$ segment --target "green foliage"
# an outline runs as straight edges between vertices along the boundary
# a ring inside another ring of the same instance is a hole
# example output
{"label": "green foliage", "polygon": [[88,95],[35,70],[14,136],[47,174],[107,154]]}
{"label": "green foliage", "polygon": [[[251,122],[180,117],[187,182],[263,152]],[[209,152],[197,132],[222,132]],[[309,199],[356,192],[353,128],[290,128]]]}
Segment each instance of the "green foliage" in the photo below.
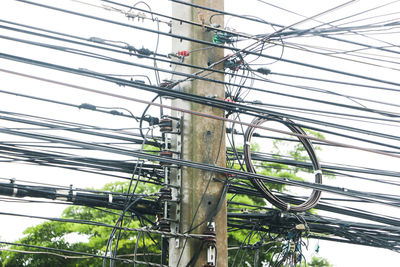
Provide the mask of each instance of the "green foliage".
{"label": "green foliage", "polygon": [[[271,176],[295,180],[304,180],[298,176],[299,172],[310,172],[312,171],[304,168],[290,166],[286,164],[271,162],[259,161],[253,161],[254,166],[256,166],[257,173],[262,175]],[[299,161],[305,161],[309,160],[308,154],[301,143],[289,142],[278,140],[273,140],[273,148],[271,152],[275,158],[282,159],[284,155],[288,155]],[[264,206],[267,204],[264,199],[256,197],[244,195],[236,195],[228,194],[228,200],[235,203],[229,205],[229,211],[242,213],[254,210],[253,206]],[[244,246],[250,247],[263,239],[259,234],[251,235],[251,231],[245,230],[228,232],[228,242],[230,247],[239,247]],[[256,250],[237,249],[229,251],[229,267],[235,263],[235,266],[253,266],[253,261]],[[272,262],[273,251],[282,251],[282,243],[278,242],[274,242],[265,246],[260,249],[259,262],[270,263]],[[322,258],[313,258],[311,262],[305,266],[330,266],[328,262]],[[281,184],[266,184],[269,189],[282,192],[286,190],[285,185]],[[322,139],[326,138],[322,134],[305,128],[306,134]],[[251,150],[254,153],[260,152],[260,145],[252,143]],[[235,169],[241,169],[237,163],[232,166]],[[321,150],[319,146],[314,146],[314,150]],[[235,149],[240,152],[244,149],[240,147]],[[265,253],[266,250],[270,253]],[[243,203],[242,205],[236,203]]]}
{"label": "green foliage", "polygon": [[[106,244],[112,230],[112,228],[101,226],[50,221],[51,222],[44,222],[36,226],[27,228],[24,232],[24,237],[18,240],[17,243],[83,252],[100,255],[104,255]],[[8,267],[27,266],[31,266],[35,267],[44,266],[101,266],[103,259],[88,257],[90,258],[68,259],[54,255],[40,254],[31,254],[3,251],[0,255],[3,265]],[[86,207],[72,206],[65,209],[62,214],[61,218],[94,221],[114,225],[119,216],[106,209],[95,209]],[[135,249],[137,238],[137,233],[133,231],[123,231],[121,237],[118,248],[117,255],[121,255],[132,254]],[[158,246],[148,237],[143,238],[147,247],[144,247],[142,238],[138,241],[138,253],[146,251],[150,253],[160,253]],[[116,182],[105,185],[102,190],[107,191],[122,192],[126,192],[128,186],[128,182]],[[135,192],[140,194],[154,192],[157,186],[139,185]],[[123,226],[135,228],[141,226],[138,220],[125,219]],[[31,251],[44,251],[39,249],[16,246],[11,246],[9,249]],[[157,262],[157,259],[147,256],[147,260]],[[117,261],[117,266],[124,265],[128,265]],[[138,257],[139,260],[144,260],[144,257]]]}
{"label": "green foliage", "polygon": [[[51,221],[42,223],[36,226],[27,228],[22,238],[16,242],[20,243],[90,253],[100,255],[104,255],[106,244],[112,229],[107,227]],[[0,256],[0,267],[29,266],[37,267],[42,266],[102,266],[102,258],[84,258],[74,259],[44,254],[30,254],[1,251]],[[237,247],[229,251],[229,267],[234,261],[236,266],[253,266],[256,249],[244,249],[244,247],[252,247],[265,237],[261,234],[248,230],[230,231],[228,235],[229,247]],[[113,210],[91,208],[75,206],[64,210],[61,218],[94,221],[114,225],[119,217]],[[257,172],[264,175],[300,180],[297,172],[306,170],[297,167],[293,168],[288,165],[271,162],[254,162],[257,166]],[[230,200],[229,211],[242,213],[254,210],[254,206],[263,206],[267,204],[263,198],[244,195],[236,195],[228,194],[228,200]],[[299,160],[304,160],[308,158],[302,144],[290,144],[280,141],[274,141],[274,152],[276,159],[288,154]],[[138,238],[137,233],[133,231],[123,231],[118,248],[117,255],[133,254]],[[261,247],[259,251],[259,262],[271,262],[272,252],[282,250],[282,243],[274,242]],[[154,242],[149,236],[141,237],[138,243],[138,252],[160,253],[159,245]],[[128,182],[114,182],[104,186],[101,190],[116,192],[126,192],[128,188]],[[135,192],[139,194],[146,194],[158,191],[159,186],[148,184],[139,184]],[[331,265],[323,258],[314,257],[306,266],[313,267],[330,267]],[[140,221],[136,220],[124,220],[124,226],[135,228],[141,226]],[[281,191],[285,190],[284,185],[276,184],[268,184],[270,189]],[[147,258],[138,258],[138,260],[148,260],[154,262],[159,262],[159,256],[147,256]],[[39,249],[11,246],[10,249],[30,251],[39,251]],[[321,134],[307,129],[307,133],[320,138],[325,138]],[[252,152],[259,152],[261,147],[257,144],[252,144]],[[145,150],[154,152],[156,148],[146,145]],[[231,166],[236,169],[241,169],[237,163]],[[127,265],[117,261],[117,266]],[[243,148],[237,148],[238,151],[243,151]]]}
{"label": "green foliage", "polygon": [[311,267],[332,267],[331,263],[330,265],[329,263],[326,259],[319,257],[313,256],[311,262],[306,266]]}

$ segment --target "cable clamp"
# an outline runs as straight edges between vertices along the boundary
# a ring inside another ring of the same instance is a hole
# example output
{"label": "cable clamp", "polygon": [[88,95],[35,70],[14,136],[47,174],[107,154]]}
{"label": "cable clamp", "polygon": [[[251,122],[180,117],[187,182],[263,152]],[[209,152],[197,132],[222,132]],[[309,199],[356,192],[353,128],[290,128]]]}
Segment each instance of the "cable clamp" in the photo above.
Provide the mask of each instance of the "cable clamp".
{"label": "cable clamp", "polygon": [[127,11],[129,12],[125,12],[125,16],[129,19],[135,20],[135,18],[138,18],[138,21],[142,20],[143,23],[145,18],[146,19],[147,19],[146,14],[144,12],[140,12],[136,13],[132,11]]}
{"label": "cable clamp", "polygon": [[291,207],[291,206],[288,202],[287,204],[286,211],[290,211]]}
{"label": "cable clamp", "polygon": [[68,201],[68,196],[70,191],[68,190],[56,190],[56,198],[54,199],[64,201]]}
{"label": "cable clamp", "polygon": [[215,226],[215,222],[209,222],[207,226],[207,230],[203,232],[205,233],[204,234],[210,236],[206,238],[204,240],[207,246],[207,264],[204,266],[215,266],[216,264],[216,237]]}
{"label": "cable clamp", "polygon": [[319,170],[316,170],[314,171],[314,175],[321,174],[322,176],[322,171],[320,168]]}
{"label": "cable clamp", "polygon": [[71,199],[72,203],[73,202],[76,200],[76,196],[77,194],[76,190],[73,190],[73,185],[71,184],[70,186],[69,195]]}
{"label": "cable clamp", "polygon": [[17,197],[18,190],[18,186],[17,188],[13,182],[13,192],[12,197]]}
{"label": "cable clamp", "polygon": [[296,230],[301,230],[302,231],[306,230],[306,225],[304,224],[297,224],[295,227]]}

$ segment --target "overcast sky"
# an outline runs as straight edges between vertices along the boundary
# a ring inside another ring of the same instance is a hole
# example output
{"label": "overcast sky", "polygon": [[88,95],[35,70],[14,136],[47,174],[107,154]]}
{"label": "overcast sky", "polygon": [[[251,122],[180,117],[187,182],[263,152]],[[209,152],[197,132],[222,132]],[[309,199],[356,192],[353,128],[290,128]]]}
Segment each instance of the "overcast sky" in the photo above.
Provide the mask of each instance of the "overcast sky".
{"label": "overcast sky", "polygon": [[[157,35],[48,10],[9,0],[2,0],[0,4],[0,19],[77,35],[85,38],[96,37],[117,41],[123,41],[139,48],[144,47],[154,50],[156,46]],[[135,115],[142,112],[144,105],[123,100],[80,91],[74,89],[24,78],[0,72],[1,90],[5,90],[77,104],[88,103],[105,107],[121,107],[131,110]],[[0,94],[1,110],[72,121],[104,127],[119,128],[138,127],[132,119],[120,118],[79,109],[41,102],[10,95]],[[75,68],[82,68],[104,73],[148,75],[154,83],[154,73],[130,66],[97,60],[20,43],[0,38],[1,53],[5,53],[63,65]],[[18,163],[0,163],[1,174],[0,178],[34,181],[68,186],[100,188],[105,183],[116,180],[110,177],[49,167],[42,167]],[[320,241],[320,255],[336,266],[381,266],[383,260],[387,266],[394,266],[400,258],[398,254],[382,249]],[[150,100],[153,94],[105,82],[0,59],[0,68],[77,84],[106,91],[143,98]],[[294,49],[284,48],[285,56],[305,62],[398,82],[398,70],[394,69],[395,64],[387,64],[385,68],[318,56]],[[394,171],[400,171],[398,159],[381,156],[371,153],[335,148],[325,148],[319,155],[322,161],[372,167]],[[302,20],[302,17],[271,7],[254,0],[248,1],[228,0],[226,4],[226,11],[259,17],[278,24],[289,25]],[[398,93],[334,85],[309,81],[308,86],[318,86],[341,93],[398,104],[400,99]],[[57,217],[66,206],[60,205],[48,204],[28,204],[0,202],[0,211]],[[339,5],[345,1],[283,1],[269,1],[272,3],[306,16],[311,16]],[[71,1],[56,2],[58,6],[143,27],[157,28],[153,22],[128,21],[122,14],[84,5]],[[0,234],[1,240],[16,241],[26,227],[37,224],[41,220],[2,216]],[[310,21],[297,26],[304,29],[353,14],[377,5],[377,1],[367,0],[354,3],[318,18],[318,22]],[[273,71],[341,80],[351,82],[360,80],[293,65],[283,64],[265,60],[264,62]],[[340,110],[336,108],[269,94],[250,93],[248,99],[259,99],[263,101],[309,108],[329,110]],[[354,105],[354,102],[346,98],[273,85],[267,87],[263,82],[263,88],[300,96],[315,97]],[[252,34],[267,33],[275,30],[270,26],[262,26],[235,18],[226,18],[227,26],[241,32]],[[338,178],[327,182],[336,186],[347,186],[364,190],[384,191],[388,193],[396,193],[396,188],[389,192],[385,186],[373,188],[361,181]],[[36,41],[49,42],[55,45],[66,45],[64,43],[13,32],[0,28],[0,35]],[[154,11],[170,13],[170,1],[147,1]],[[309,40],[303,39],[298,42],[319,46],[336,46],[338,44],[316,37]],[[397,126],[369,125],[372,129],[398,136]],[[170,39],[161,36],[159,48],[160,53],[168,54],[171,50]],[[362,102],[372,108],[378,108],[400,113],[400,108],[368,102]],[[371,15],[383,15],[399,9],[400,5],[396,3]],[[367,126],[363,122],[350,122],[339,119],[330,119],[330,121],[360,127]],[[399,35],[394,32],[383,36],[386,42],[398,43]],[[327,135],[327,139],[332,139],[354,145],[366,146],[362,143]],[[297,84],[299,80],[273,76],[275,81]],[[374,210],[390,215],[394,210],[384,207],[378,207]],[[0,135],[3,140],[23,141],[24,139],[4,135]],[[141,63],[131,56],[113,55],[118,58]],[[271,49],[270,54],[278,57],[282,51],[281,47]],[[309,253],[313,254],[317,240],[309,243]],[[5,125],[2,120],[1,127],[19,127],[11,123]],[[87,137],[76,134],[70,136],[82,140]],[[54,4],[54,1],[40,0],[41,3]],[[162,79],[170,78],[170,74],[162,74]],[[372,44],[372,40],[365,40],[360,37],[361,41]],[[344,44],[341,49],[352,49]],[[168,29],[164,24],[160,24],[163,30]],[[154,114],[158,111],[153,108],[150,112]],[[102,157],[106,158],[111,156],[104,153]],[[287,42],[297,42],[294,38]],[[141,61],[151,65],[151,61]],[[99,1],[86,1],[99,4]],[[372,86],[377,83],[368,81]]]}

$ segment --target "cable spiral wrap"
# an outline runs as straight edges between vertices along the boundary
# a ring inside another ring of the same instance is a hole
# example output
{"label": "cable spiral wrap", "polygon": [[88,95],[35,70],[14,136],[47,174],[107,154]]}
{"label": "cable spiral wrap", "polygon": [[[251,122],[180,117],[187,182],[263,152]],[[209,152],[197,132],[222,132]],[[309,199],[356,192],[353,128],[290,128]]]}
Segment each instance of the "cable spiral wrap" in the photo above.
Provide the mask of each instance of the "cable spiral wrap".
{"label": "cable spiral wrap", "polygon": [[[282,210],[290,212],[304,212],[316,206],[321,196],[321,191],[317,190],[313,190],[311,194],[307,200],[300,204],[292,207],[291,204],[284,201],[272,193],[270,189],[265,185],[263,181],[257,178],[251,178],[251,182],[255,188],[263,194],[264,198],[268,200],[274,206]],[[308,154],[311,160],[315,175],[315,184],[322,184],[322,173],[320,164],[315,153],[315,151],[309,139],[302,137],[298,137],[299,141],[302,143]],[[290,119],[269,115],[265,117],[257,117],[253,119],[252,124],[258,126],[268,121],[275,121],[283,124],[294,133],[304,135],[306,135],[305,131],[300,127],[296,126]],[[250,142],[256,127],[248,127],[244,135],[244,160],[248,172],[257,173],[255,168],[252,162]]]}

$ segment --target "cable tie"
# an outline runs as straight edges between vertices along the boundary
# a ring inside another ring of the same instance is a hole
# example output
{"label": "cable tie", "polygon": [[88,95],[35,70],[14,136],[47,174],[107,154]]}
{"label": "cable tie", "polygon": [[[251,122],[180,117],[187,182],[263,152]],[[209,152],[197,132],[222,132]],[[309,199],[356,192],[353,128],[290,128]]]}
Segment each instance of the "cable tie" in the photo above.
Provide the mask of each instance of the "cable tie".
{"label": "cable tie", "polygon": [[109,203],[113,203],[113,198],[112,194],[108,194],[108,201]]}
{"label": "cable tie", "polygon": [[178,56],[178,55],[173,53],[169,53],[168,56],[168,57],[172,58],[170,57],[175,57],[180,58],[180,56]]}
{"label": "cable tie", "polygon": [[78,191],[74,190],[71,189],[72,196],[71,199],[72,202],[75,202],[76,198],[77,192]]}
{"label": "cable tie", "polygon": [[70,191],[69,190],[65,190],[61,189],[60,190],[56,190],[56,198],[54,199],[64,201],[68,201],[68,196]]}
{"label": "cable tie", "polygon": [[314,171],[314,175],[321,174],[322,176],[322,171],[320,168],[319,170],[316,170]]}
{"label": "cable tie", "polygon": [[18,187],[15,186],[15,184],[13,184],[13,192],[12,197],[16,197],[18,192]]}

